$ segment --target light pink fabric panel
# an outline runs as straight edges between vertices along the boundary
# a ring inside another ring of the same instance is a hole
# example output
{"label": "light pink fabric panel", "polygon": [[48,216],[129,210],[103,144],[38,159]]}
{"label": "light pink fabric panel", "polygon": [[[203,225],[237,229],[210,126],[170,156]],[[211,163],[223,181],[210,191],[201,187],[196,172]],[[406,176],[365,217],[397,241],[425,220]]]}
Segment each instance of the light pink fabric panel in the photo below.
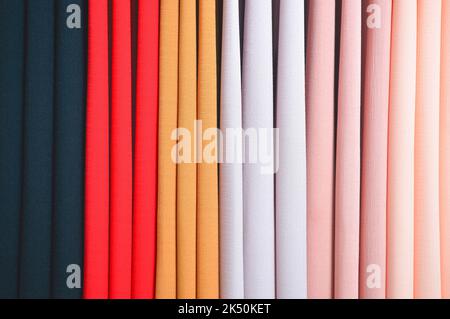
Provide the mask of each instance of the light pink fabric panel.
{"label": "light pink fabric panel", "polygon": [[335,0],[315,0],[309,2],[308,21],[306,79],[307,123],[307,239],[308,298],[333,298],[333,249],[334,189],[335,137],[334,81],[335,63],[334,53],[335,47]]}
{"label": "light pink fabric panel", "polygon": [[390,100],[389,113],[388,171],[388,207],[387,230],[387,298],[413,298],[414,260],[414,144],[415,108],[416,66],[416,53],[417,5],[416,1],[406,0],[393,0],[391,55]]}
{"label": "light pink fabric panel", "polygon": [[415,216],[414,283],[416,298],[441,298],[440,265],[439,204],[439,128],[440,86],[441,0],[418,0],[418,37],[417,60],[416,119],[415,144]]}
{"label": "light pink fabric panel", "polygon": [[440,148],[440,208],[441,212],[440,216],[441,232],[441,260],[442,282],[442,298],[450,299],[450,0],[442,0],[442,25],[441,75],[441,90],[440,139],[441,143]]}
{"label": "light pink fabric panel", "polygon": [[376,299],[385,298],[386,262],[386,217],[387,173],[388,114],[389,96],[390,54],[392,0],[368,0],[364,9],[366,16],[363,26],[367,30],[366,36],[364,96],[363,140],[361,192],[361,236],[360,259],[360,298]]}
{"label": "light pink fabric panel", "polygon": [[360,213],[360,122],[361,106],[361,0],[343,0],[342,5],[339,77],[338,100],[337,144],[336,153],[336,178],[335,207],[336,211],[335,222],[335,297],[348,299],[359,298],[359,235]]}

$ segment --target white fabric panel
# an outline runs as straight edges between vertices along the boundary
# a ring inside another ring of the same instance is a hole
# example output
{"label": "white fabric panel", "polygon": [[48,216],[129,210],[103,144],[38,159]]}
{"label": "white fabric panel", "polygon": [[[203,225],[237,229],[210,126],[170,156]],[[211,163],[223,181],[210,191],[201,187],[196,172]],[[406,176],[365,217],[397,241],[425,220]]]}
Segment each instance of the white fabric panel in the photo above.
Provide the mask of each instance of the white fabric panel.
{"label": "white fabric panel", "polygon": [[239,162],[228,163],[227,158],[230,154],[227,150],[227,146],[242,149],[242,140],[238,139],[237,145],[233,143],[233,134],[227,135],[227,129],[242,129],[241,71],[239,20],[239,0],[223,0],[222,60],[221,87],[221,107],[220,124],[224,139],[223,157],[224,163],[220,165],[220,283],[220,293],[222,299],[244,299],[244,271],[243,248],[243,189],[242,154]]}
{"label": "white fabric panel", "polygon": [[279,42],[278,58],[277,127],[279,131],[279,168],[276,178],[276,277],[277,298],[285,299],[297,299],[306,298],[307,293],[306,266],[306,164],[305,109],[305,67],[304,44],[305,40],[304,29],[304,2],[296,0],[281,0],[280,7]]}
{"label": "white fabric panel", "polygon": [[[268,134],[267,130],[274,127],[273,104],[273,71],[272,48],[272,13],[271,0],[246,0],[245,5],[243,65],[243,123],[244,129],[258,129],[258,140],[256,144],[253,138],[246,138],[244,142],[245,155],[244,176],[244,267],[245,297],[253,299],[269,299],[275,297],[274,214],[274,175],[268,172],[269,165],[263,163],[266,158],[261,157],[265,147],[269,145],[273,146],[273,142],[263,143],[261,139],[273,136],[272,132]],[[249,164],[250,155],[258,155],[258,161]],[[254,153],[257,145],[258,150]],[[262,129],[266,129],[264,133]]]}

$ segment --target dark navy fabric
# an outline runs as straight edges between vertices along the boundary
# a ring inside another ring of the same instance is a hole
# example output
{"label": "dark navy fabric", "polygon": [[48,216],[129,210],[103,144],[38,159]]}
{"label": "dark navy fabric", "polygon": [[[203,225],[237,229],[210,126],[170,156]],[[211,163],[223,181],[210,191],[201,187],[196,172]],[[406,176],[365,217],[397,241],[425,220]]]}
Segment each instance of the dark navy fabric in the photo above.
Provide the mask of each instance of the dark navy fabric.
{"label": "dark navy fabric", "polygon": [[56,24],[55,33],[56,37],[55,78],[54,167],[54,196],[53,233],[52,298],[82,298],[82,290],[79,284],[81,279],[79,275],[83,265],[83,247],[84,173],[84,145],[86,73],[86,35],[87,27],[86,14],[87,6],[85,0],[58,0],[55,9]]}
{"label": "dark navy fabric", "polygon": [[21,298],[47,298],[51,297],[51,291],[52,209],[53,189],[52,185],[53,145],[54,69],[54,10],[55,4],[53,0],[28,0],[26,7],[25,81],[24,108],[24,149],[22,206],[19,293]]}
{"label": "dark navy fabric", "polygon": [[22,170],[23,90],[24,60],[24,24],[25,8],[23,0],[0,0],[0,298],[18,298],[19,229],[20,225]]}

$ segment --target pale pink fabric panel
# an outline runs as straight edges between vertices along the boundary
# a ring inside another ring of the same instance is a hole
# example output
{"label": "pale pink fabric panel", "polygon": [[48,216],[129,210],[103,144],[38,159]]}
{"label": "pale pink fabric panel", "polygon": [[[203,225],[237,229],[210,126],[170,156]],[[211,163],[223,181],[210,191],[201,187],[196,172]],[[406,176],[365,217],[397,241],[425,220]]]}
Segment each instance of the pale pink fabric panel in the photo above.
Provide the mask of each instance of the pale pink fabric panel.
{"label": "pale pink fabric panel", "polygon": [[414,172],[414,143],[415,109],[417,22],[417,2],[409,0],[394,0],[393,4],[391,50],[391,66],[390,89],[388,158],[388,207],[387,230],[387,298],[412,298],[414,289]]}
{"label": "pale pink fabric panel", "polygon": [[336,158],[335,239],[335,297],[348,299],[358,298],[359,256],[360,190],[360,164],[361,88],[361,0],[342,0],[341,46],[339,72],[338,107],[337,141]]}
{"label": "pale pink fabric panel", "polygon": [[439,203],[439,119],[440,97],[440,58],[441,0],[418,0],[417,88],[416,93],[416,120],[415,143],[415,215],[414,284],[415,298],[441,298],[440,266]]}
{"label": "pale pink fabric panel", "polygon": [[306,76],[307,140],[307,212],[308,294],[308,298],[333,298],[333,248],[334,188],[335,138],[334,82],[335,60],[334,54],[335,48],[335,0],[315,0],[309,2]]}
{"label": "pale pink fabric panel", "polygon": [[363,25],[366,29],[366,47],[364,92],[362,172],[361,187],[361,221],[360,272],[360,298],[376,299],[385,298],[386,234],[387,159],[389,87],[390,59],[391,22],[392,0],[368,0],[364,9],[367,15],[367,19]]}
{"label": "pale pink fabric panel", "polygon": [[441,143],[440,148],[440,183],[441,237],[441,260],[442,282],[442,298],[450,299],[450,0],[442,0],[442,16],[441,73],[441,90],[440,139]]}

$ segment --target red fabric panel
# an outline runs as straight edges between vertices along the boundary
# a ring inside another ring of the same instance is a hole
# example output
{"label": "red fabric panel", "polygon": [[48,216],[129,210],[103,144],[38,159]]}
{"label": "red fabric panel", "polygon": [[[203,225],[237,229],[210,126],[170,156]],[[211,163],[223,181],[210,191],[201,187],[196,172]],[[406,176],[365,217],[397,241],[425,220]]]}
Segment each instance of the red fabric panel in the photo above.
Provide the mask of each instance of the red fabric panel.
{"label": "red fabric panel", "polygon": [[132,76],[131,63],[131,0],[112,0],[112,25],[111,104],[111,121],[110,126],[111,138],[110,197],[110,276],[109,297],[124,299],[131,297],[132,234],[132,85],[131,80]]}
{"label": "red fabric panel", "polygon": [[108,80],[108,0],[89,0],[88,39],[88,72],[86,134],[85,212],[85,246],[84,269],[84,297],[90,299],[108,298],[108,243],[109,221],[109,103]]}
{"label": "red fabric panel", "polygon": [[141,0],[138,4],[138,28],[137,51],[136,109],[135,148],[134,168],[133,243],[133,261],[132,294],[133,298],[154,298],[155,265],[156,231],[157,175],[157,151],[158,129],[158,62],[159,40],[159,0]]}

